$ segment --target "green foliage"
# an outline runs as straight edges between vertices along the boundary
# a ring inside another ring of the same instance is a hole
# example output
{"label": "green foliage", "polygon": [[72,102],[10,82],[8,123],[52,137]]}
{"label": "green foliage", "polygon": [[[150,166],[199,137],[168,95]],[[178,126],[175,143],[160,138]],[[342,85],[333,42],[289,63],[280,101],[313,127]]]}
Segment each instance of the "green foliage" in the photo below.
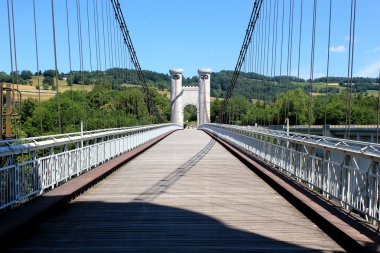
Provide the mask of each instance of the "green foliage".
{"label": "green foliage", "polygon": [[184,109],[184,122],[192,122],[197,121],[197,110],[196,106],[192,105],[187,105]]}
{"label": "green foliage", "polygon": [[29,98],[27,98],[23,100],[22,105],[22,109],[20,113],[20,120],[21,124],[23,124],[31,117],[33,113],[36,109],[38,105],[38,101],[35,99]]}
{"label": "green foliage", "polygon": [[340,91],[340,89],[336,87],[326,87],[328,88],[324,87],[326,88],[322,88],[317,91],[320,93],[339,93]]}
{"label": "green foliage", "polygon": [[[54,85],[54,78],[49,76],[48,76],[44,77],[44,78],[42,82],[43,84],[50,85]],[[44,87],[45,89],[45,86]]]}
{"label": "green foliage", "polygon": [[[379,81],[375,78],[363,77],[353,77],[352,80],[353,83],[362,83],[360,84],[369,83],[375,83]],[[348,81],[347,77],[328,77],[328,82],[331,83],[339,83],[341,84],[348,83]],[[320,78],[316,78],[312,81],[315,83],[326,83],[327,81],[327,77],[322,77]]]}
{"label": "green foliage", "polygon": [[[288,92],[283,94],[279,94],[276,99],[274,106],[277,111],[277,115],[280,120],[279,124],[283,124],[285,121],[285,117],[289,118],[289,122],[293,125],[297,123],[302,125],[308,123],[309,107],[309,96],[304,92],[300,89]],[[312,113],[311,122],[314,123],[314,117]]]}
{"label": "green foliage", "polygon": [[163,82],[162,82],[158,84],[158,89],[163,90],[167,88],[168,88],[167,85],[167,83]]}
{"label": "green foliage", "polygon": [[[242,96],[234,97],[229,100],[228,107],[222,121],[234,124],[251,125],[257,123],[260,125],[283,125],[287,116],[291,125],[303,125],[308,124],[309,118],[309,107],[310,105],[309,94],[305,93],[303,89],[296,89],[277,95],[274,102],[261,100],[254,100],[250,101]],[[310,124],[324,125],[326,115],[326,123],[333,125],[341,125],[346,123],[348,94],[344,92],[340,93],[333,93],[323,96],[312,97],[311,105]],[[352,94],[351,101],[352,106],[351,121],[352,124],[376,124],[377,116],[377,105],[378,101],[376,97],[359,94]],[[211,105],[211,120],[214,121],[219,109],[220,101],[216,99]]]}
{"label": "green foliage", "polygon": [[[62,130],[64,133],[71,132],[80,131],[80,122],[83,121],[85,130],[130,126],[154,123],[158,121],[155,117],[149,116],[146,105],[144,92],[139,88],[129,88],[123,91],[117,90],[111,90],[109,85],[105,84],[98,84],[92,92],[72,91],[68,91],[59,94],[59,98],[61,113]],[[54,98],[41,102],[41,106],[38,105],[38,101],[34,99],[24,99],[21,115],[22,128],[25,136],[35,136],[59,133],[58,122],[58,100],[55,96]],[[170,117],[170,111],[169,100],[164,96],[159,94],[156,89],[152,89],[154,103],[163,114],[167,121]],[[43,123],[41,133],[40,124],[41,119]]]}
{"label": "green foliage", "polygon": [[217,121],[216,120],[216,116],[218,115],[220,106],[221,106],[221,100],[217,98],[218,99],[216,99],[211,103],[210,108],[210,118],[211,122]]}
{"label": "green foliage", "polygon": [[27,70],[23,70],[20,75],[21,78],[25,80],[27,80],[31,79],[33,75],[31,71]]}
{"label": "green foliage", "polygon": [[43,76],[45,77],[49,77],[54,78],[55,76],[55,70],[47,70],[43,72]]}
{"label": "green foliage", "polygon": [[0,82],[11,82],[11,76],[6,74],[5,72],[0,72]]}
{"label": "green foliage", "polygon": [[[274,101],[276,98],[276,94],[285,93],[289,90],[293,90],[300,88],[307,92],[310,90],[310,81],[295,77],[280,76],[270,77],[251,72],[241,72],[239,76],[238,82],[233,93],[238,96],[243,96],[249,99],[253,99],[269,101]],[[103,82],[109,83],[112,88],[122,90],[124,84],[132,84],[139,85],[141,84],[135,70],[120,68],[112,68],[105,71],[95,71],[91,72],[87,71],[80,72],[75,70],[67,74],[67,84],[70,85],[74,84],[97,85]],[[348,82],[347,77],[323,77],[312,80],[313,88],[312,92],[327,93],[339,93],[346,87]],[[211,96],[219,98],[224,97],[228,88],[234,72],[230,71],[222,70],[223,71],[211,73]],[[159,73],[152,71],[143,70],[143,74],[146,80],[148,86],[157,88],[161,90],[170,89],[170,76],[167,74]],[[352,79],[353,84],[352,89],[353,93],[365,93],[369,90],[378,90],[379,86],[379,80],[375,78],[356,77]],[[19,74],[13,71],[13,83],[27,84],[31,76],[30,70],[24,70]],[[192,77],[183,77],[183,86],[198,86],[198,76]],[[35,75],[39,74],[48,77],[55,78],[55,70],[47,70],[43,72],[35,73]],[[11,82],[12,72],[9,76],[4,72],[0,72],[0,81]],[[339,83],[340,87],[320,87],[327,82],[332,83]],[[57,79],[62,80],[65,74],[60,72]]]}
{"label": "green foliage", "polygon": [[[140,84],[136,71],[134,70],[118,68],[114,68],[104,71],[92,71],[94,72],[84,71],[83,72],[73,71],[68,74],[67,83],[68,85],[77,84],[82,84],[86,85],[93,84],[98,84],[102,82],[106,82],[110,84],[113,89],[122,89],[121,84]],[[150,71],[143,70],[143,73],[148,85],[161,89],[169,88],[168,87],[170,79],[169,75]]]}

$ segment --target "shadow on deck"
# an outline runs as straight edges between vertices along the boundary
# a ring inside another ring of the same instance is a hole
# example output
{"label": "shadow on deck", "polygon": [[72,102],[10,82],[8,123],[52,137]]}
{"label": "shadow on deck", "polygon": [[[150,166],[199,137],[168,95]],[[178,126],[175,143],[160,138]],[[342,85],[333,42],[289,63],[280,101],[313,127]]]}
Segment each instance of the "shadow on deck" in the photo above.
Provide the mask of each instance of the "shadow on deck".
{"label": "shadow on deck", "polygon": [[[319,252],[318,250],[310,249],[279,241],[257,234],[247,232],[229,227],[215,219],[203,214],[172,207],[140,202],[124,203],[82,202],[68,204],[65,210],[39,224],[34,230],[30,232],[27,238],[10,249],[10,252],[121,252],[248,252],[256,251],[277,252],[293,252],[298,251]],[[275,226],[275,224],[268,224],[268,226]]]}

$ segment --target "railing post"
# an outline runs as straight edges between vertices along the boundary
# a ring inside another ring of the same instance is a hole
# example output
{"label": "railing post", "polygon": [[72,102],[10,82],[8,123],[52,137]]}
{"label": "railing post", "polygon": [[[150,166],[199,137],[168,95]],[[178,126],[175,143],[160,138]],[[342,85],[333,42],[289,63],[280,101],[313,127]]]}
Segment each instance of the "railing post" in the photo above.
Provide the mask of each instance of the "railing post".
{"label": "railing post", "polygon": [[322,174],[323,172],[322,178],[322,182],[321,186],[323,187],[324,194],[326,198],[329,198],[329,194],[331,193],[330,186],[331,179],[330,166],[329,162],[330,160],[330,151],[324,149],[323,151],[322,168]]}
{"label": "railing post", "polygon": [[54,152],[54,148],[53,146],[50,150],[50,162],[51,170],[54,176],[54,182],[52,182],[52,189],[56,188],[55,187],[56,182],[57,184],[57,168],[55,158]]}
{"label": "railing post", "polygon": [[[366,181],[368,201],[367,208],[368,206],[368,213],[370,213],[370,220],[373,225],[377,226],[379,225],[378,221],[379,217],[379,186],[378,182],[379,166],[379,162],[377,162],[373,161],[370,167],[369,173],[368,171],[367,174],[367,181]],[[371,218],[373,217],[377,217],[377,220],[376,218]]]}

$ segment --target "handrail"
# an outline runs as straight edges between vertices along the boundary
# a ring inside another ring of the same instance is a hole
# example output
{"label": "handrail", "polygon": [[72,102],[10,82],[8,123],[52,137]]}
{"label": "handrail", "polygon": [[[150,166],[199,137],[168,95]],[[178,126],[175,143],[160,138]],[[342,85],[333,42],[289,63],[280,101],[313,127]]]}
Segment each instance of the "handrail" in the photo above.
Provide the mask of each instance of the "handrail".
{"label": "handrail", "polygon": [[[126,133],[136,131],[154,128],[161,127],[175,124],[168,123],[166,124],[159,124],[142,126],[132,127],[118,128],[104,129],[91,131],[70,133],[45,136],[28,138],[19,139],[5,140],[0,142],[0,158],[11,154],[13,155],[22,153],[25,151],[29,152],[31,151],[43,149],[76,142],[79,141],[85,141],[98,138],[102,138]],[[2,146],[1,144],[7,144]]]}
{"label": "handrail", "polygon": [[259,134],[287,141],[295,142],[311,146],[317,148],[328,149],[334,151],[339,150],[353,155],[357,155],[367,157],[373,157],[375,160],[380,161],[380,144],[374,143],[366,142],[344,139],[322,136],[304,134],[291,132],[287,133],[286,131],[274,130],[266,129],[268,128],[249,126],[240,126],[221,124],[217,124],[210,123],[202,125],[204,127],[208,126],[229,129],[233,129],[243,131],[248,131],[252,133]]}

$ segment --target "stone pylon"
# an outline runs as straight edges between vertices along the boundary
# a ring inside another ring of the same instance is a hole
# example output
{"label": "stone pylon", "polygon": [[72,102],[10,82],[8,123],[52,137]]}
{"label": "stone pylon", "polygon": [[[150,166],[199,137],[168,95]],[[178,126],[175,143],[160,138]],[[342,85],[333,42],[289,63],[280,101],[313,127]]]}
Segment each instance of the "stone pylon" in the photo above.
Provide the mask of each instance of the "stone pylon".
{"label": "stone pylon", "polygon": [[210,121],[210,82],[211,68],[200,68],[198,69],[199,81],[199,110],[198,125],[200,125],[211,122]]}
{"label": "stone pylon", "polygon": [[169,71],[171,78],[171,122],[177,124],[183,127],[184,119],[182,104],[182,77],[183,69],[181,68],[173,68],[169,70]]}

